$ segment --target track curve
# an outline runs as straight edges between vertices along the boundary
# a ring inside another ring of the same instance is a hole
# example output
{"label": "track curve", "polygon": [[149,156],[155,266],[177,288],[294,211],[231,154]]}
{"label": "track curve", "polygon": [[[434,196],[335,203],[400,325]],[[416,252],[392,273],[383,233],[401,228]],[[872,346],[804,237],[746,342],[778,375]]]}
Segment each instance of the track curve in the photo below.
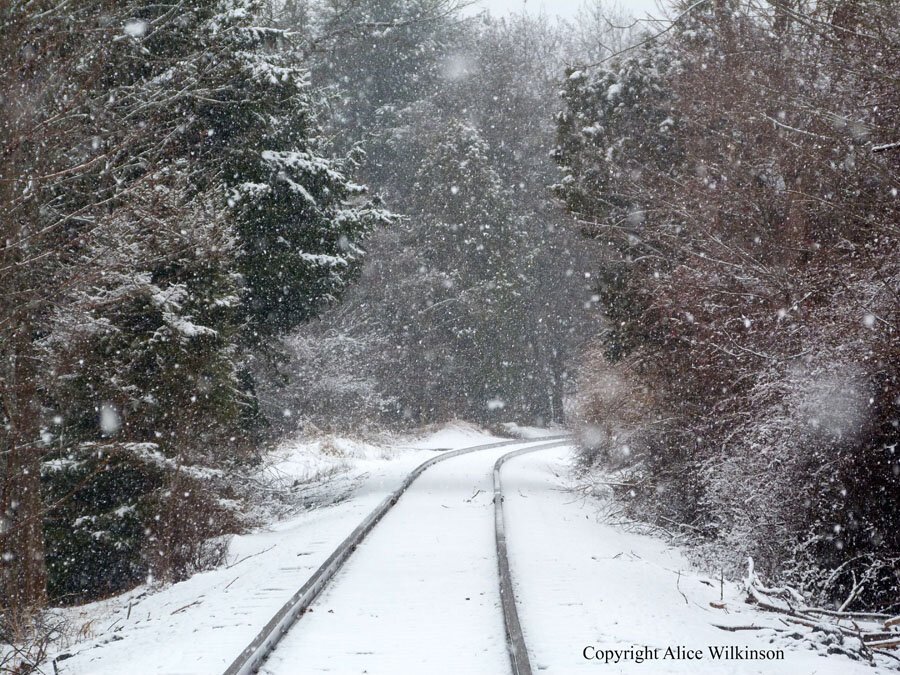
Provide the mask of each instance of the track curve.
{"label": "track curve", "polygon": [[268,655],[315,600],[333,577],[344,565],[358,546],[422,473],[435,464],[454,457],[483,450],[515,445],[528,445],[527,450],[555,447],[566,442],[559,439],[569,439],[568,434],[527,440],[514,440],[473,446],[443,453],[424,462],[411,472],[399,487],[376,507],[336,549],[297,592],[280,609],[227,669],[223,675],[247,675],[258,671]]}
{"label": "track curve", "polygon": [[532,675],[532,670],[518,614],[513,586],[506,541],[501,475],[501,469],[504,463],[521,455],[567,445],[571,441],[564,441],[540,446],[526,448],[508,453],[497,459],[493,468],[493,475],[495,518],[495,532],[501,600],[509,654],[513,675]]}

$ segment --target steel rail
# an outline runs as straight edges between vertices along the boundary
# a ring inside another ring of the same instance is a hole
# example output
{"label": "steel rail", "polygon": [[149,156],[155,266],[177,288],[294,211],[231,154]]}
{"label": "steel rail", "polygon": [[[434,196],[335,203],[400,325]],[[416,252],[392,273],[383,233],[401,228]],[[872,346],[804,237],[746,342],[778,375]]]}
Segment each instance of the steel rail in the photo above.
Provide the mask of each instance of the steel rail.
{"label": "steel rail", "polygon": [[[375,508],[331,554],[294,595],[284,604],[225,671],[223,675],[249,675],[256,673],[267,657],[286,633],[315,600],[330,580],[345,563],[356,548],[420,475],[427,469],[435,464],[451,458],[472,452],[510,445],[523,445],[568,438],[568,434],[550,436],[534,439],[519,439],[474,446],[446,452],[429,459],[418,466],[406,477],[401,485]],[[554,447],[560,444],[548,444]],[[549,446],[545,443],[541,448]]]}
{"label": "steel rail", "polygon": [[500,592],[508,649],[513,675],[532,675],[532,670],[516,606],[507,548],[504,520],[502,487],[500,472],[503,465],[506,461],[528,453],[572,444],[570,440],[540,446],[526,448],[508,453],[500,457],[494,464],[493,471],[496,546],[500,584]]}

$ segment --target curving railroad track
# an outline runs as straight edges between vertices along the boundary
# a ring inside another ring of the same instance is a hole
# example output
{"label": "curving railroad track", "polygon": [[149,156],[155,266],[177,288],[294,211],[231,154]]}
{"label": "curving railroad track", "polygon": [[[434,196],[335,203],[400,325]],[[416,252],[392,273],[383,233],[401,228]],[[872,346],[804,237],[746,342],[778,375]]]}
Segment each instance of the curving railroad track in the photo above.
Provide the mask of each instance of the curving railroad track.
{"label": "curving railroad track", "polygon": [[[530,440],[505,441],[445,452],[419,465],[390,496],[378,505],[355,529],[268,622],[229,667],[223,675],[246,675],[263,670],[268,673],[295,672],[300,660],[305,670],[315,670],[315,649],[310,656],[311,645],[320,645],[338,632],[353,634],[362,645],[350,656],[365,665],[383,640],[370,636],[372,646],[365,647],[366,633],[378,625],[380,612],[390,613],[392,601],[406,616],[397,621],[399,640],[408,640],[411,634],[419,635],[428,619],[420,613],[437,611],[443,597],[454,598],[457,588],[477,588],[475,569],[490,563],[496,568],[498,582],[492,591],[470,592],[465,604],[458,603],[438,615],[446,622],[478,624],[479,612],[482,623],[494,621],[496,602],[490,599],[499,593],[509,664],[513,675],[532,675],[516,608],[505,538],[501,469],[503,462],[525,453],[571,444],[567,434]],[[456,566],[445,580],[435,574],[416,580],[422,584],[409,598],[422,604],[416,608],[395,599],[403,595],[379,582],[393,577],[398,585],[409,582],[411,570],[430,569],[451,559]],[[496,631],[473,629],[472,638],[464,645],[482,667],[492,661],[493,669],[478,668],[482,673],[497,670],[498,646],[483,636]],[[491,495],[488,479],[493,478],[494,541],[495,555],[484,555],[485,537],[489,535],[484,516],[484,502],[478,507],[480,494]],[[330,621],[321,618],[324,613],[313,614],[315,604],[325,590],[336,609],[327,610]],[[399,660],[432,659],[435,651],[427,649],[427,634],[420,654],[398,654]],[[377,531],[370,545],[359,547],[399,502],[404,506]],[[459,501],[460,488],[477,486],[471,498]],[[426,474],[424,481],[417,480],[438,463],[448,468]],[[292,629],[307,613],[315,618],[305,631],[308,618]],[[395,652],[407,649],[409,643],[397,642]],[[448,656],[461,658],[460,644]],[[409,542],[405,550],[396,543],[403,538]],[[332,650],[344,648],[336,642]],[[275,650],[286,636],[285,645]],[[401,502],[401,496],[414,493]],[[478,602],[469,604],[471,595]]]}

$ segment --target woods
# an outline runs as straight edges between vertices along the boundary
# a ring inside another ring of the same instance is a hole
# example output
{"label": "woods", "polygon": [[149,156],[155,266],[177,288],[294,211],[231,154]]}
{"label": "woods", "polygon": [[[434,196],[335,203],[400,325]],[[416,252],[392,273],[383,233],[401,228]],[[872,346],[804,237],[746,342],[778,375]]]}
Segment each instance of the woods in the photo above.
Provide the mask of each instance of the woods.
{"label": "woods", "polygon": [[260,337],[277,335],[316,313],[338,296],[352,277],[359,235],[388,217],[368,204],[363,188],[350,180],[354,160],[331,152],[317,125],[317,102],[287,31],[264,23],[262,2],[117,4],[99,16],[91,3],[27,3],[5,4],[0,17],[3,77],[2,171],[4,244],[2,250],[3,348],[3,607],[11,614],[50,598],[70,602],[129,587],[151,573],[164,580],[189,574],[204,540],[233,528],[235,519],[209,484],[216,471],[252,459],[265,427],[254,392],[249,363],[263,352]]}
{"label": "woods", "polygon": [[[407,427],[462,418],[488,423],[509,420],[540,424],[563,421],[565,400],[573,388],[573,356],[592,330],[590,242],[582,241],[564,213],[549,199],[545,189],[557,176],[549,154],[554,132],[552,119],[540,109],[554,98],[565,49],[571,49],[566,28],[524,17],[498,21],[480,16],[462,22],[446,2],[417,2],[357,2],[351,6],[363,19],[354,30],[342,28],[342,43],[312,56],[313,74],[335,92],[333,129],[345,145],[357,144],[365,151],[361,173],[398,219],[394,227],[378,228],[366,242],[367,255],[359,280],[342,303],[289,337],[289,383],[271,375],[259,393],[274,417],[283,410],[296,411],[286,422],[287,429],[304,423],[327,429],[354,429],[376,425]],[[325,28],[339,31],[332,9],[323,10]],[[395,28],[385,28],[384,16],[394,16]]]}
{"label": "woods", "polygon": [[882,3],[857,2],[792,5],[777,3],[711,2],[687,8],[672,30],[597,67],[569,70],[555,156],[564,176],[555,188],[587,234],[605,244],[600,290],[607,327],[583,367],[580,409],[593,462],[605,457],[626,468],[632,488],[627,498],[635,514],[677,523],[700,533],[701,548],[737,569],[751,554],[766,574],[786,578],[814,597],[859,609],[896,604],[897,529],[900,465],[896,450],[898,420],[897,161],[885,147],[897,136],[895,109],[896,8]]}

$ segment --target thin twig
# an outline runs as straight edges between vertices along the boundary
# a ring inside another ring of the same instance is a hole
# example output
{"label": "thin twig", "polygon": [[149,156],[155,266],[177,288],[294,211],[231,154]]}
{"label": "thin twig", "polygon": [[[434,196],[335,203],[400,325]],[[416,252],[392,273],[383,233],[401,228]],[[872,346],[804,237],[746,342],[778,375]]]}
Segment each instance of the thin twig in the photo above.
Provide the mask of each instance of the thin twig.
{"label": "thin twig", "polygon": [[263,554],[275,548],[276,544],[274,544],[266,549],[262,550],[258,552],[244,557],[232,564],[226,566],[225,569],[230,569],[245,561],[249,559]]}

